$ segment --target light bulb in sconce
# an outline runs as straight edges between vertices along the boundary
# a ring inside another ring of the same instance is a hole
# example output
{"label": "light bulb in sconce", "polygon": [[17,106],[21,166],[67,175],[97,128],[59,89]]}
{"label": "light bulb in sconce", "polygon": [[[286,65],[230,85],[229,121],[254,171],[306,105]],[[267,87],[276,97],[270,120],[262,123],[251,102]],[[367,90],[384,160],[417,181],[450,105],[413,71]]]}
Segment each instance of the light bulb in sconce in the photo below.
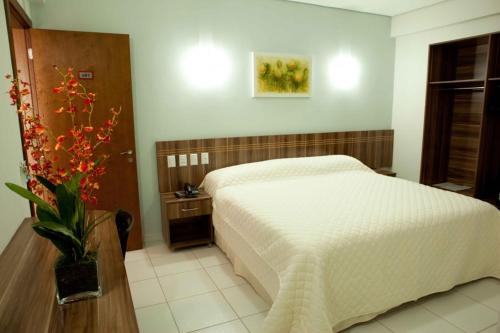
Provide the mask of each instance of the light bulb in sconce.
{"label": "light bulb in sconce", "polygon": [[231,62],[225,50],[211,43],[199,43],[199,44],[187,50],[182,56],[181,64],[183,73],[186,80],[192,87],[199,89],[205,90],[219,87],[226,83],[229,78],[231,71]]}
{"label": "light bulb in sconce", "polygon": [[349,53],[341,53],[333,58],[330,63],[328,73],[332,86],[337,89],[342,90],[351,90],[358,86],[361,74],[361,67],[359,61]]}

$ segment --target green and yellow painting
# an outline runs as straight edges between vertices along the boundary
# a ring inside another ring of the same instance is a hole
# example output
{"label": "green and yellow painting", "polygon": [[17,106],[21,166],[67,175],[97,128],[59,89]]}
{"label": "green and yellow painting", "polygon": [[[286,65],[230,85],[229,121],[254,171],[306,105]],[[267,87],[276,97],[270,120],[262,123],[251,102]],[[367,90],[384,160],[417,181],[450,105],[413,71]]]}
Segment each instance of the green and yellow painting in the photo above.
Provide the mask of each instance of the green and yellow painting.
{"label": "green and yellow painting", "polygon": [[311,89],[311,69],[312,64],[311,57],[307,56],[253,53],[254,69],[254,97],[310,97]]}

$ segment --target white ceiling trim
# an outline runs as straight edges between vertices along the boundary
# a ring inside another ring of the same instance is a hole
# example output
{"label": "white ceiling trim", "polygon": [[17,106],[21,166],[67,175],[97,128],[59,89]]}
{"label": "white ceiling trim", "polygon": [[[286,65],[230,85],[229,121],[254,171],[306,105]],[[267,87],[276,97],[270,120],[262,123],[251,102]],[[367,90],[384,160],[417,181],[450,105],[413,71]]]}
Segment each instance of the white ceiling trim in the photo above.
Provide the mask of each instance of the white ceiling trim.
{"label": "white ceiling trim", "polygon": [[391,27],[391,36],[396,37],[453,25],[486,17],[500,14],[500,0],[454,0],[444,2],[429,8],[425,8],[393,17]]}
{"label": "white ceiling trim", "polygon": [[395,16],[422,8],[435,5],[448,0],[287,0],[289,1],[298,2],[327,7],[337,8],[380,15],[389,16]]}

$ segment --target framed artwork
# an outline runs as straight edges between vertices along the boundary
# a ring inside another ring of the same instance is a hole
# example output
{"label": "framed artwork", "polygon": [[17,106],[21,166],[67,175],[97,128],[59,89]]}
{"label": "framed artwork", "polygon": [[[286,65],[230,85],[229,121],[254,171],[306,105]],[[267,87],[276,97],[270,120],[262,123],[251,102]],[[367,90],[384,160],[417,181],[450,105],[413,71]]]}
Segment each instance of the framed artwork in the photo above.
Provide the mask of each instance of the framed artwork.
{"label": "framed artwork", "polygon": [[252,53],[253,65],[253,97],[311,97],[312,57],[303,55],[295,55],[264,53]]}

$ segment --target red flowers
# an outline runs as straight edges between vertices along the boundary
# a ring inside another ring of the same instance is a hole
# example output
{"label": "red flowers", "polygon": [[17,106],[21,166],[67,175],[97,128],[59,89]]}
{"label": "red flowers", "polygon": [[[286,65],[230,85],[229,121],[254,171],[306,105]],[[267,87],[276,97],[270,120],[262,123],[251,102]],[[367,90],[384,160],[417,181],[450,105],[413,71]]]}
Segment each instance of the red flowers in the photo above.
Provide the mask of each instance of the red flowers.
{"label": "red flowers", "polygon": [[69,80],[67,84],[69,86],[67,87],[74,88],[78,86],[78,81],[75,79],[73,78]]}
{"label": "red flowers", "polygon": [[[96,130],[91,122],[97,94],[88,91],[75,77],[71,68],[64,73],[54,66],[55,70],[61,75],[62,81],[59,86],[52,88],[54,94],[61,95],[63,104],[53,111],[58,115],[65,115],[71,117],[72,125],[65,133],[52,133],[51,129],[44,126],[41,117],[33,113],[32,107],[25,98],[30,95],[30,88],[28,83],[6,75],[12,84],[8,93],[11,99],[12,105],[19,104],[19,112],[22,118],[24,146],[31,158],[28,168],[30,175],[29,186],[36,195],[46,195],[34,176],[39,175],[56,184],[64,183],[78,174],[85,174],[80,183],[80,193],[82,200],[92,204],[97,202],[96,192],[100,187],[97,179],[106,173],[104,162],[110,155],[96,152],[101,143],[110,143],[113,132],[118,123],[118,117],[121,111],[110,108],[111,118],[106,120],[101,127]],[[68,159],[60,159],[60,154],[68,154]],[[64,163],[59,161],[69,161]]]}
{"label": "red flowers", "polygon": [[55,150],[57,151],[61,149],[63,146],[63,142],[65,141],[66,137],[63,135],[59,135],[56,140]]}
{"label": "red flowers", "polygon": [[40,124],[36,124],[34,128],[36,134],[39,135],[43,134],[45,132],[45,128],[39,123]]}
{"label": "red flowers", "polygon": [[61,93],[64,89],[64,87],[56,87],[52,89],[53,93],[57,94]]}
{"label": "red flowers", "polygon": [[86,173],[87,172],[89,168],[87,163],[83,161],[81,161],[77,168],[78,171],[82,173]]}
{"label": "red flowers", "polygon": [[110,141],[110,136],[108,135],[104,135],[100,133],[98,133],[97,136],[98,140],[104,143],[109,143]]}
{"label": "red flowers", "polygon": [[20,106],[19,111],[18,109],[19,113],[27,112],[26,111],[30,110],[30,104],[28,103],[22,103]]}
{"label": "red flowers", "polygon": [[73,105],[69,106],[67,109],[67,113],[75,113],[77,112],[77,108]]}

